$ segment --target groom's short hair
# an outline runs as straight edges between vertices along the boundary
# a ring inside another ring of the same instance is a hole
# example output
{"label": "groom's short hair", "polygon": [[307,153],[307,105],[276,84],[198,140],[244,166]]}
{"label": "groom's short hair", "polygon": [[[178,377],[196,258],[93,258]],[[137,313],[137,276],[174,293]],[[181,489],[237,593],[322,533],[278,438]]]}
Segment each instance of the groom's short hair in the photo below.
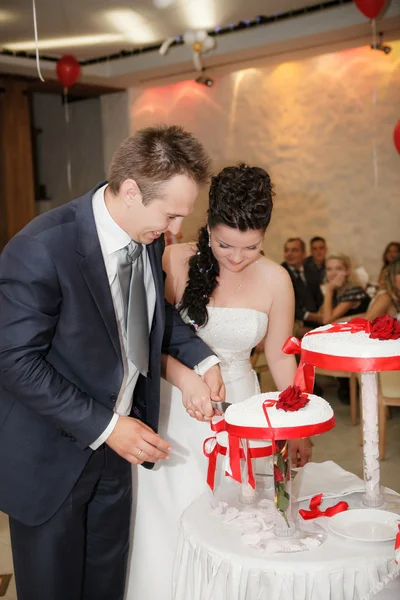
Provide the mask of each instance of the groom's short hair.
{"label": "groom's short hair", "polygon": [[124,140],[113,156],[109,171],[108,183],[112,193],[117,194],[122,183],[128,179],[133,179],[137,184],[141,192],[144,205],[154,199],[160,186],[174,176],[181,174],[186,175],[199,185],[204,185],[208,182],[211,175],[211,159],[200,142],[190,133],[179,126],[174,126],[161,125],[138,130],[135,134]]}

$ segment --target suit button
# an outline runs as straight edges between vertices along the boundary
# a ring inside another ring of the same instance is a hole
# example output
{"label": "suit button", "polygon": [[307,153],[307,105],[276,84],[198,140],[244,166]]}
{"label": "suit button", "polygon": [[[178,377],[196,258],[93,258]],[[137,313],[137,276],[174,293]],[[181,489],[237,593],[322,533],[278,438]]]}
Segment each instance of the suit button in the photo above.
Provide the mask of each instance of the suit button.
{"label": "suit button", "polygon": [[116,402],[118,397],[117,394],[112,394],[110,397],[110,398],[112,402]]}

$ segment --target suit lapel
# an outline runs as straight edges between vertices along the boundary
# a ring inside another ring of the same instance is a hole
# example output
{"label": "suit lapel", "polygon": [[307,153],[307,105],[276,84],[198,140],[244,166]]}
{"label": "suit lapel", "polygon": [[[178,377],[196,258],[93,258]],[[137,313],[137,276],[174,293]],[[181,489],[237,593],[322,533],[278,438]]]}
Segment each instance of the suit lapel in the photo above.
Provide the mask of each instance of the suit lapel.
{"label": "suit lapel", "polygon": [[120,342],[112,297],[100,244],[96,228],[92,207],[92,197],[95,191],[106,182],[103,182],[86,195],[81,198],[77,201],[76,216],[77,230],[77,243],[76,250],[82,257],[79,263],[83,276],[104,322],[110,336],[111,341],[119,359],[122,361]]}
{"label": "suit lapel", "polygon": [[164,317],[164,289],[162,273],[162,255],[161,257],[162,249],[160,243],[158,242],[147,246],[148,255],[152,271],[156,294],[156,302],[153,323],[158,325],[163,323]]}

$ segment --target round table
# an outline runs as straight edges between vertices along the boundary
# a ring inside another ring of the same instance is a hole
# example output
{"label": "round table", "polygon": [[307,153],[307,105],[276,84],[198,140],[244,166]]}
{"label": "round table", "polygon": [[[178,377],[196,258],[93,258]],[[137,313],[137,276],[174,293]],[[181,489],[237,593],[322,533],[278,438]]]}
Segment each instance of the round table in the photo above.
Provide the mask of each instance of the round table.
{"label": "round table", "polygon": [[[285,554],[262,554],[242,542],[241,533],[222,521],[221,517],[213,513],[210,506],[210,495],[204,494],[192,503],[181,517],[179,540],[175,560],[173,583],[173,600],[366,600],[373,597],[379,600],[400,600],[400,566],[394,562],[394,541],[379,543],[363,543],[343,538],[329,532],[326,540],[320,547],[304,552]],[[353,494],[353,501],[346,498],[350,505],[359,503],[359,495]],[[300,507],[308,508],[308,502],[303,502]],[[330,500],[327,505],[336,503]]]}

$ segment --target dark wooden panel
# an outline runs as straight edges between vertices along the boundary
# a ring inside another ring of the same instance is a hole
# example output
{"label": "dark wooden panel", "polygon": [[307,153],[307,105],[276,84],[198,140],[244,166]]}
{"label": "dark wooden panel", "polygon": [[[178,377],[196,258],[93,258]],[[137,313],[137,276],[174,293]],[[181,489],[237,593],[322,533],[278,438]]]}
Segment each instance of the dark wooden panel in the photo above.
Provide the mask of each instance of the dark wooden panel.
{"label": "dark wooden panel", "polygon": [[4,246],[4,235],[8,240],[35,216],[34,185],[31,132],[29,101],[24,82],[3,79],[0,83],[1,92],[0,111],[0,161],[1,183],[0,214],[5,223],[0,229],[2,233]]}

